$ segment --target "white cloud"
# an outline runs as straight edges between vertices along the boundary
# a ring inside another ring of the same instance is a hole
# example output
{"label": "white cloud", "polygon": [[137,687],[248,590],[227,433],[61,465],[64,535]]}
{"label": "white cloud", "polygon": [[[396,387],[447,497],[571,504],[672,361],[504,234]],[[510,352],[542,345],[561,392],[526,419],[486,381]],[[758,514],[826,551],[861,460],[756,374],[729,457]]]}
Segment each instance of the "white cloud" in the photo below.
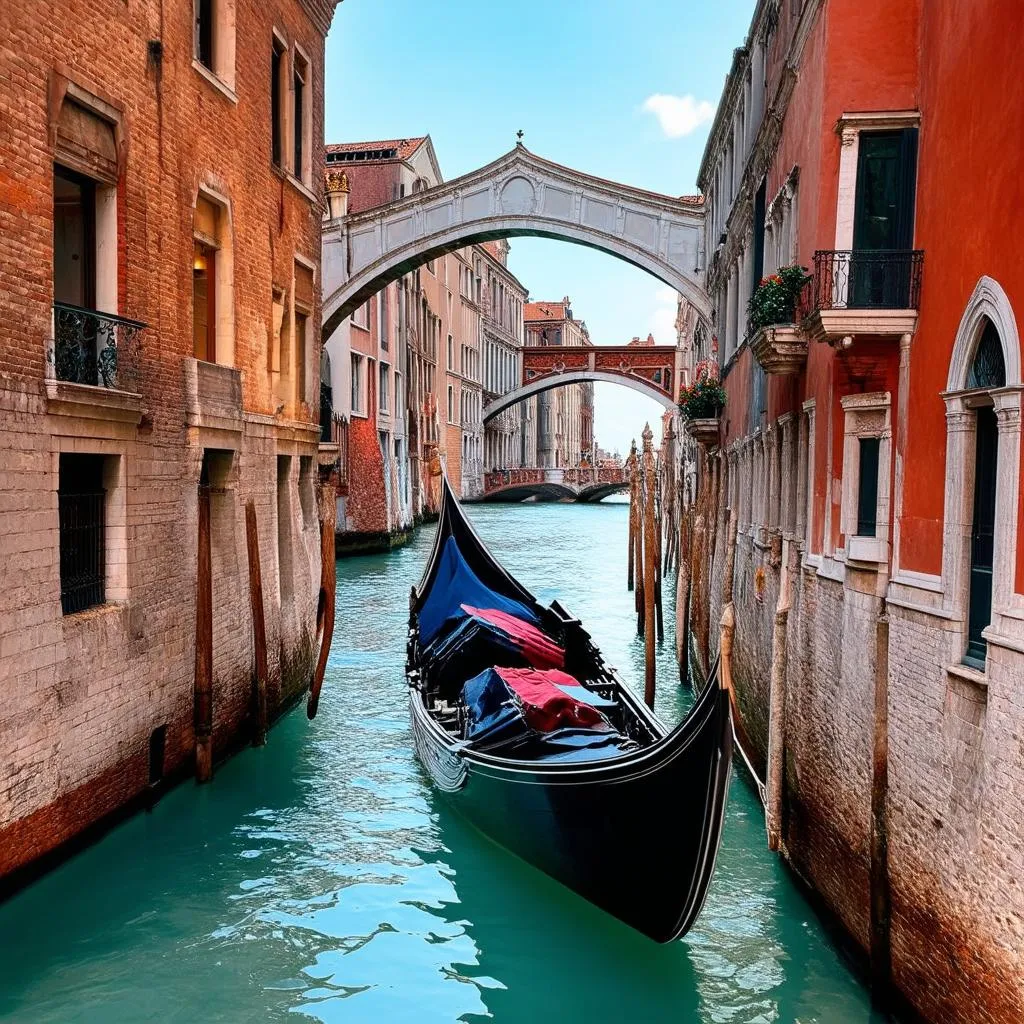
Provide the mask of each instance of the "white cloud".
{"label": "white cloud", "polygon": [[698,100],[692,95],[679,96],[657,93],[650,96],[644,101],[642,109],[655,115],[658,119],[664,135],[669,138],[678,138],[690,134],[700,126],[713,118],[716,106],[707,100]]}

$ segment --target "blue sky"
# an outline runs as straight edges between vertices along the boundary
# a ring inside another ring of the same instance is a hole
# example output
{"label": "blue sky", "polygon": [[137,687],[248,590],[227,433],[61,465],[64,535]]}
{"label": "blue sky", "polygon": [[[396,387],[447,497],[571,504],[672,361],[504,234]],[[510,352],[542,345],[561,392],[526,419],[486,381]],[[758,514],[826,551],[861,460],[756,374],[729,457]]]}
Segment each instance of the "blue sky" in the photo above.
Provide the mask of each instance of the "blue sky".
{"label": "blue sky", "polygon": [[[444,177],[454,178],[511,150],[517,129],[525,131],[524,144],[539,155],[602,177],[669,194],[693,193],[701,154],[734,48],[742,44],[755,0],[718,0],[714,3],[605,0],[523,0],[503,5],[453,0],[345,0],[339,5],[327,44],[326,87],[326,136],[328,143],[431,134]],[[619,344],[652,331],[659,342],[671,342],[675,295],[656,279],[610,256],[550,239],[512,239],[509,265],[537,300],[571,296],[574,313],[586,321],[595,344]],[[603,447],[625,449],[647,420],[661,415],[657,404],[621,386],[596,385],[595,432]]]}

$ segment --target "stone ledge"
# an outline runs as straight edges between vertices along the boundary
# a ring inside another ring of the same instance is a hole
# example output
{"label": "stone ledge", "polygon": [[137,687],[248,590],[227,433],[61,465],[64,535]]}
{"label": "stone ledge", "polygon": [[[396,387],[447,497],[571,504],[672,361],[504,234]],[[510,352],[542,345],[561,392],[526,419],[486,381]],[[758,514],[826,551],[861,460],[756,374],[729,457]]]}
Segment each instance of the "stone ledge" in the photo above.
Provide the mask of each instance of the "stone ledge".
{"label": "stone ledge", "polygon": [[983,691],[987,692],[988,686],[988,680],[984,673],[963,664],[955,664],[947,665],[945,670],[948,675],[956,679],[967,683]]}
{"label": "stone ledge", "polygon": [[807,356],[807,339],[795,324],[779,324],[760,328],[748,341],[753,355],[768,375],[798,375],[805,367]]}
{"label": "stone ledge", "polygon": [[95,386],[49,379],[45,381],[45,389],[48,413],[135,424],[142,421],[144,400],[140,394]]}
{"label": "stone ledge", "polygon": [[813,311],[800,325],[813,340],[833,343],[839,339],[861,335],[888,336],[900,337],[915,332],[918,318],[918,310],[864,309],[837,308]]}

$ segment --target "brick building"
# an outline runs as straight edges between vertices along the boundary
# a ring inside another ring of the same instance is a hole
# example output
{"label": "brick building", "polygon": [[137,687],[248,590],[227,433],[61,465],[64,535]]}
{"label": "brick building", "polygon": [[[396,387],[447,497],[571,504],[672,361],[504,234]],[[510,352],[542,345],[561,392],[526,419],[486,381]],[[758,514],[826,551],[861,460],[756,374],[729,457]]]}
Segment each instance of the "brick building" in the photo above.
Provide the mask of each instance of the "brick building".
{"label": "brick building", "polygon": [[[1016,253],[1024,214],[1006,202],[1023,144],[990,105],[1020,114],[1024,93],[1011,41],[1022,26],[1020,5],[1010,0],[980,0],[972,5],[794,0],[761,0],[732,66],[704,155],[699,181],[707,199],[708,286],[716,313],[713,329],[694,336],[691,359],[717,358],[728,394],[718,439],[702,464],[693,543],[696,571],[690,628],[691,661],[700,674],[717,642],[729,509],[738,515],[734,665],[742,722],[757,762],[778,768],[782,850],[869,958],[874,978],[932,1021],[1006,1022],[1024,1020],[1024,985],[1021,980],[1024,787],[1024,572],[1020,427],[1022,389],[1018,317],[1024,305],[1024,270]],[[763,277],[792,263],[809,267],[812,279],[781,323],[750,329],[747,303]],[[793,591],[785,639],[772,645],[776,602],[784,571]],[[789,655],[781,693],[771,691],[769,665],[784,649]],[[986,182],[982,201],[963,202],[965,182]]]}
{"label": "brick building", "polygon": [[[544,468],[576,467],[585,459],[591,457],[593,442],[593,384],[589,382],[564,385],[537,395],[537,445],[538,465]],[[524,308],[524,319],[528,345],[540,347],[562,346],[571,347],[592,346],[585,322],[574,317],[569,298],[565,297],[561,302],[528,302]]]}
{"label": "brick building", "polygon": [[[8,876],[192,765],[197,738],[211,731],[215,757],[250,733],[253,649],[246,556],[245,503],[255,501],[265,593],[272,714],[305,689],[311,665],[319,568],[315,483],[318,434],[320,200],[324,40],[335,6],[332,0],[283,0],[270,7],[215,0],[176,5],[100,0],[88,6],[4,4],[0,23],[0,292],[6,313],[0,329],[0,470],[4,482],[0,537],[0,680],[7,695],[0,716],[0,874]],[[213,591],[213,693],[209,716],[195,699],[198,516],[201,500],[210,502]]]}

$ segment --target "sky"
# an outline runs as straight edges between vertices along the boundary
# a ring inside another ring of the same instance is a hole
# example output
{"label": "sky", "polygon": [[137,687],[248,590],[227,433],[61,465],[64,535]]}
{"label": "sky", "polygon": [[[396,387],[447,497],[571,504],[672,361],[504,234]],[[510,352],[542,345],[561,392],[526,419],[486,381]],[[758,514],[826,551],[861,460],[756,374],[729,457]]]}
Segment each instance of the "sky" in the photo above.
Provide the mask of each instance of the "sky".
{"label": "sky", "polygon": [[[672,195],[696,192],[697,170],[734,48],[742,44],[756,0],[674,0],[520,0],[506,5],[464,0],[342,0],[327,41],[325,134],[328,143],[431,135],[443,176],[448,180],[490,162],[511,149],[521,128],[525,145],[538,155],[597,176]],[[536,301],[570,297],[575,317],[585,320],[594,344],[622,344],[651,332],[661,344],[674,341],[675,292],[650,275],[609,255],[580,246],[544,239],[512,238],[509,265]],[[647,420],[654,424],[662,412],[660,405],[624,386],[595,384],[595,435],[600,446],[625,452]]]}

